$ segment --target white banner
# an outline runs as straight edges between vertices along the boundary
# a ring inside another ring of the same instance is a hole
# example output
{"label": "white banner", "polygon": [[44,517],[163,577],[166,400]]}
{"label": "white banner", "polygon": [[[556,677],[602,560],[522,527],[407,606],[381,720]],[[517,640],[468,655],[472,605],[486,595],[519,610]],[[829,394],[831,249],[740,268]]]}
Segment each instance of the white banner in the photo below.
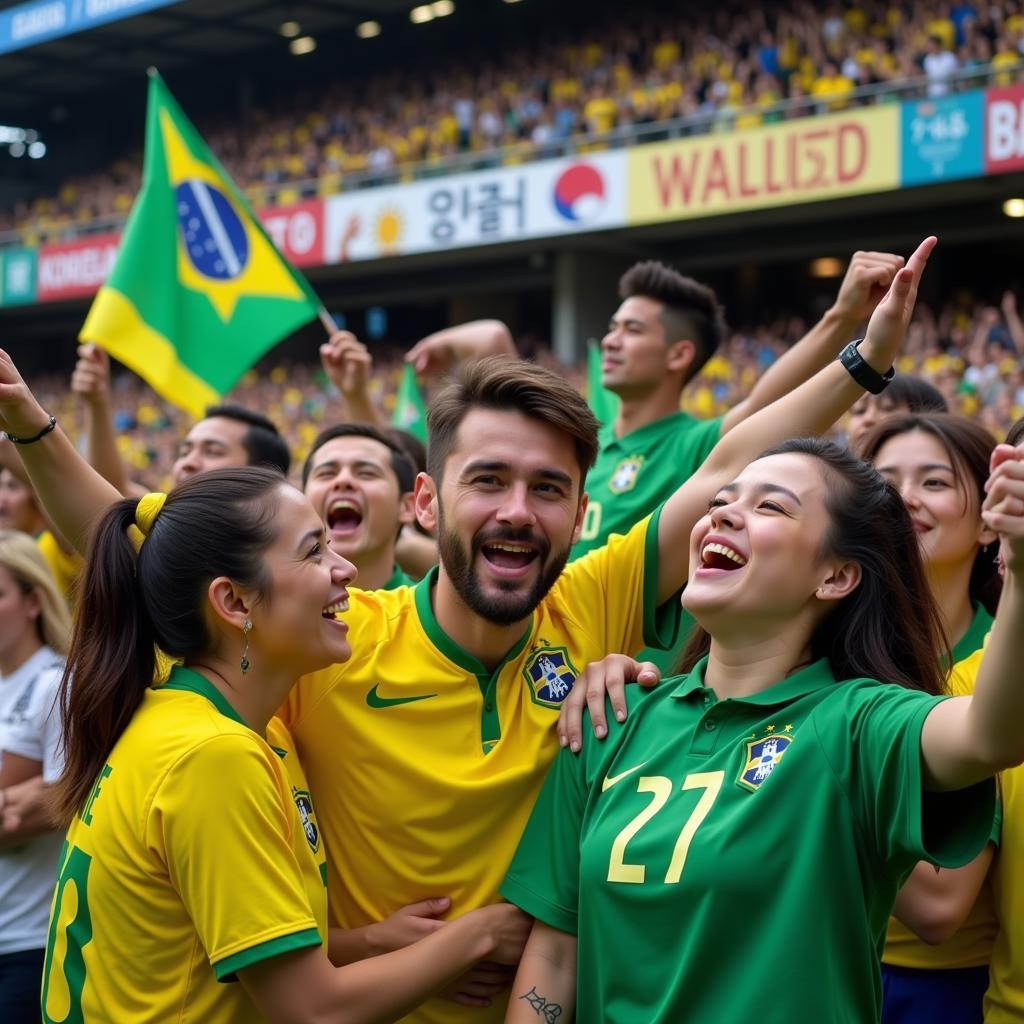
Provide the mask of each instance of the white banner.
{"label": "white banner", "polygon": [[627,192],[625,151],[618,151],[447,176],[404,184],[343,193],[327,199],[324,259],[329,263],[364,260],[623,227],[626,223]]}

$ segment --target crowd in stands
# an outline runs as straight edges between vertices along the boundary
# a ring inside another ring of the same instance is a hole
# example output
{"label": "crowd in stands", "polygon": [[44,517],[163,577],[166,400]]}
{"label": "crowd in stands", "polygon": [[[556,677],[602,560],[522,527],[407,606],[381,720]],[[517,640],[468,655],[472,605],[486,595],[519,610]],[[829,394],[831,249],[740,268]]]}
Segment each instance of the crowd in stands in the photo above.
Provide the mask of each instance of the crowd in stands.
{"label": "crowd in stands", "polygon": [[[1002,438],[1010,425],[1024,414],[1024,327],[1014,294],[1007,291],[999,308],[972,303],[967,295],[935,311],[920,301],[898,368],[900,373],[916,375],[932,384],[945,396],[951,410],[978,420],[994,437]],[[282,428],[297,464],[301,464],[321,428],[345,416],[341,399],[318,364],[297,362],[282,364],[267,360],[240,381],[227,400],[262,411]],[[682,409],[702,419],[722,415],[747,396],[760,374],[805,333],[808,325],[795,315],[762,326],[733,329],[718,352],[683,392]],[[114,373],[112,387],[112,407],[121,455],[137,480],[151,487],[167,487],[176,449],[192,420],[187,414],[159,398],[134,373]],[[372,397],[387,418],[393,413],[403,363],[400,349],[377,349],[370,386]],[[82,420],[66,376],[55,374],[30,381],[46,407],[52,410],[73,436]],[[586,367],[561,365],[547,347],[519,345],[537,361],[561,372],[581,391],[586,390]]]}
{"label": "crowd in stands", "polygon": [[[445,161],[464,153],[508,164],[550,154],[565,140],[689,117],[691,131],[743,129],[787,117],[843,108],[856,88],[915,79],[927,95],[938,96],[958,87],[1015,81],[1024,45],[1024,10],[1017,0],[912,3],[871,0],[848,6],[791,0],[773,7],[744,4],[620,10],[602,28],[596,21],[538,42],[527,52],[489,53],[487,58],[441,59],[404,68],[383,68],[373,76],[339,77],[319,92],[284,94],[246,120],[196,119],[220,159],[257,205],[290,203],[313,189],[324,196],[352,186],[443,172]],[[28,244],[95,220],[126,215],[139,184],[141,155],[132,153],[100,173],[67,181],[56,193],[0,211],[0,231],[20,230]]]}

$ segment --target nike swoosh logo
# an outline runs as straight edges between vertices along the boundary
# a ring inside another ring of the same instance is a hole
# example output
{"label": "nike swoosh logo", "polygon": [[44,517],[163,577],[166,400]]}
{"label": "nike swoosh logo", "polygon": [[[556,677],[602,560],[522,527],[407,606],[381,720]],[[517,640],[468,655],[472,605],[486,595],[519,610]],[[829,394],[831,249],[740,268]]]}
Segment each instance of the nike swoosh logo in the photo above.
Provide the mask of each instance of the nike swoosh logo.
{"label": "nike swoosh logo", "polygon": [[377,709],[411,703],[437,697],[437,693],[405,697],[388,698],[378,695],[379,684],[377,684],[366,694],[366,702],[369,707]]}
{"label": "nike swoosh logo", "polygon": [[602,784],[602,792],[607,790],[625,778],[641,769],[647,762],[645,761],[615,776],[606,776]]}

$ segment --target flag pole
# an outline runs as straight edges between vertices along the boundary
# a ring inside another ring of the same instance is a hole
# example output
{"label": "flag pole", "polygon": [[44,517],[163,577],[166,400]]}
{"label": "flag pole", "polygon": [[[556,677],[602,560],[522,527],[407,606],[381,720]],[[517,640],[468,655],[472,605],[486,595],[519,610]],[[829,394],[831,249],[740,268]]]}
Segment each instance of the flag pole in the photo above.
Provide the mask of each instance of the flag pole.
{"label": "flag pole", "polygon": [[318,308],[318,318],[320,322],[325,329],[329,337],[336,333],[339,329],[337,324],[324,305],[322,303]]}

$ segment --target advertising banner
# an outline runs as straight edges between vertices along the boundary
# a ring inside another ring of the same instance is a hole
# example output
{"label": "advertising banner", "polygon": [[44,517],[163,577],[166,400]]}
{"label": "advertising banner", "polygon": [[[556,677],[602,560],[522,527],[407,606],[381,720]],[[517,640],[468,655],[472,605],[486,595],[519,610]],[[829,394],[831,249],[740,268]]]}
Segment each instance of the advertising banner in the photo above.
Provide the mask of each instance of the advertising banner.
{"label": "advertising banner", "polygon": [[985,98],[985,173],[989,175],[1024,169],[1024,85],[986,89]]}
{"label": "advertising banner", "polygon": [[93,294],[104,281],[114,262],[120,237],[119,232],[85,238],[74,242],[41,246],[38,254],[37,297],[39,301],[52,301],[83,297]]}
{"label": "advertising banner", "polygon": [[278,250],[296,267],[318,266],[324,264],[324,223],[323,200],[311,199],[293,205],[267,208],[256,212]]}
{"label": "advertising banner", "polygon": [[984,119],[985,97],[981,90],[931,99],[921,99],[904,102],[901,106],[901,177],[903,185],[914,185],[981,176],[984,172]]}
{"label": "advertising banner", "polygon": [[30,304],[36,301],[36,275],[37,257],[36,250],[27,248],[22,249],[13,248],[0,251],[0,305],[7,306]]}
{"label": "advertising banner", "polygon": [[0,12],[0,54],[14,51],[51,39],[67,36],[90,28],[177,3],[180,0],[31,0]]}
{"label": "advertising banner", "polygon": [[431,180],[344,193],[327,199],[325,257],[328,263],[348,262],[593,231],[624,226],[626,199],[626,154],[620,151],[446,176]]}
{"label": "advertising banner", "polygon": [[729,134],[714,134],[633,148],[629,153],[628,221],[631,225],[701,217],[889,190],[899,186],[899,110],[893,105],[816,116]]}

